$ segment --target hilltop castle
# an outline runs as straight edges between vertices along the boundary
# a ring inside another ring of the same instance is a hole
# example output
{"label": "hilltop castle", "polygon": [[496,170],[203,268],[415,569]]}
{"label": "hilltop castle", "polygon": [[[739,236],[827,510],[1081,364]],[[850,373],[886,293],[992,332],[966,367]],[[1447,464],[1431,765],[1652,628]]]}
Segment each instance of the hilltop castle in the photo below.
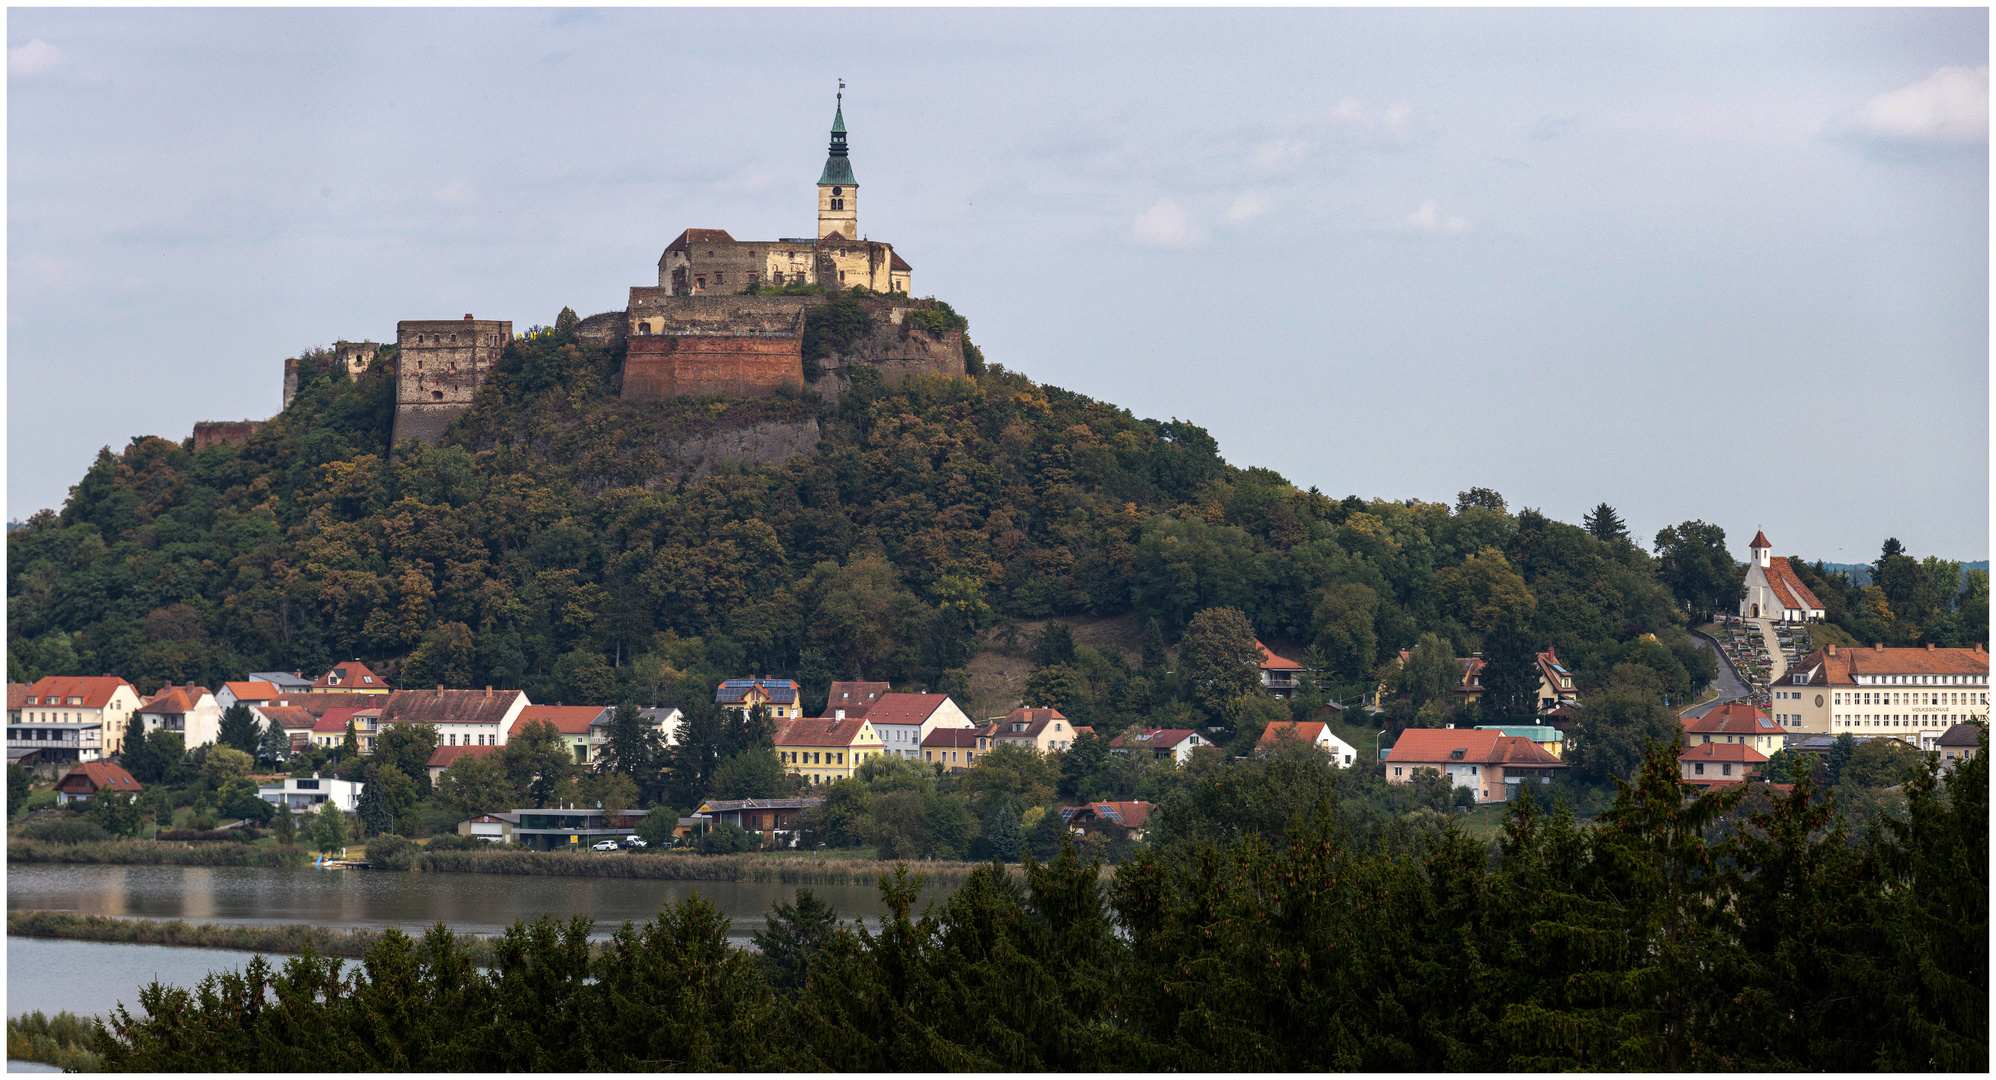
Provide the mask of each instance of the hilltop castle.
{"label": "hilltop castle", "polygon": [[[836,106],[827,157],[817,184],[817,226],[813,237],[739,242],[722,229],[688,228],[666,246],[657,264],[657,285],[631,286],[626,309],[586,318],[577,328],[577,341],[626,349],[619,394],[627,400],[655,400],[683,395],[766,396],[804,388],[802,344],[808,310],[825,302],[823,295],[742,295],[792,286],[817,286],[826,291],[859,290],[875,330],[820,363],[830,373],[813,385],[833,395],[848,362],[866,363],[891,381],[910,373],[963,374],[963,333],[903,318],[931,301],[911,301],[912,269],[888,242],[871,240],[859,230],[859,186],[850,161],[840,93]],[[461,320],[400,321],[392,361],[397,390],[392,439],[436,440],[454,417],[466,411],[513,336],[511,321],[465,317]],[[319,366],[357,380],[376,360],[382,345],[341,340]],[[261,422],[197,423],[195,446],[245,442]],[[288,407],[299,383],[298,360],[285,361],[284,404]]]}

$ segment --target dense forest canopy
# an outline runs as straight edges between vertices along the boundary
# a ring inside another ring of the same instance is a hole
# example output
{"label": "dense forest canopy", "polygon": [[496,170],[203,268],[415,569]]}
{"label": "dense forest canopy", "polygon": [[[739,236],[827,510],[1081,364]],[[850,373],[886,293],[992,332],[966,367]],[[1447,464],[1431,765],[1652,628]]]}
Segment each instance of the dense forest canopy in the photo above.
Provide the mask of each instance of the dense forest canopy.
{"label": "dense forest canopy", "polygon": [[[890,390],[862,366],[840,396],[632,404],[615,396],[619,352],[577,341],[569,318],[513,341],[474,405],[438,445],[390,445],[393,349],[353,383],[305,359],[295,400],[244,444],[203,448],[147,435],[99,455],[59,513],[38,513],[8,544],[10,676],[119,673],[147,692],[168,681],[214,685],[253,670],[318,670],[360,656],[402,684],[499,685],[548,701],[642,700],[686,679],[769,673],[802,678],[809,702],[831,678],[859,675],[964,692],[963,667],[981,632],[1043,617],[1128,614],[1172,642],[1201,609],[1236,607],[1261,637],[1313,651],[1330,695],[1370,690],[1382,665],[1429,636],[1453,657],[1485,649],[1500,632],[1558,652],[1592,689],[1629,659],[1653,665],[1666,692],[1686,693],[1710,678],[1710,663],[1683,632],[1687,614],[1729,587],[1710,580],[1724,554],[1722,529],[1688,521],[1654,557],[1628,540],[1614,514],[1576,528],[1474,488],[1455,504],[1325,496],[1264,469],[1229,465],[1208,433],[1190,422],[1151,420],[991,365],[970,378],[913,378]],[[1956,638],[1974,600],[1933,591],[1940,571],[1892,564],[1880,585],[1840,591],[1829,574],[1811,581],[1854,627],[1918,634],[1937,619]],[[691,475],[672,447],[716,431],[818,423],[818,450],[785,462]],[[1066,689],[1077,708],[1123,709],[1132,672],[1121,656]]]}

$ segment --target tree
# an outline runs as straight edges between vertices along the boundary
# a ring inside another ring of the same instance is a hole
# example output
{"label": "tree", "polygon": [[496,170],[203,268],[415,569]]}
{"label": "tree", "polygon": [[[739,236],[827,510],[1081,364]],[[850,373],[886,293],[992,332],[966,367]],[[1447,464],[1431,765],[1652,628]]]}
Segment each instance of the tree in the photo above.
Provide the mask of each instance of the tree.
{"label": "tree", "polygon": [[370,766],[357,807],[357,815],[363,829],[370,834],[397,832],[399,826],[414,810],[418,795],[416,784],[393,764],[385,760],[377,760]]}
{"label": "tree", "polygon": [[541,808],[558,799],[558,793],[566,790],[576,767],[574,755],[563,742],[559,731],[551,721],[537,719],[525,723],[499,753],[506,778],[514,789],[524,794],[532,807]]}
{"label": "tree", "polygon": [[402,777],[413,783],[420,797],[429,794],[428,762],[442,739],[435,725],[428,723],[396,723],[390,725],[376,739],[374,758],[394,767]]}
{"label": "tree", "polygon": [[275,815],[275,807],[259,796],[256,783],[248,778],[240,778],[229,781],[217,795],[217,808],[224,816],[249,821],[257,825],[268,824]]}
{"label": "tree", "polygon": [[1856,753],[1857,743],[1851,732],[1842,732],[1833,740],[1825,756],[1826,782],[1829,787],[1833,788],[1839,783],[1842,773]]}
{"label": "tree", "polygon": [[1492,489],[1481,487],[1473,487],[1465,491],[1459,492],[1456,508],[1458,514],[1473,507],[1501,513],[1506,510],[1506,503],[1502,495]]}
{"label": "tree", "polygon": [[1232,607],[1204,609],[1193,615],[1179,644],[1179,672],[1205,707],[1216,711],[1228,701],[1259,688],[1261,655],[1253,629],[1242,612]]}
{"label": "tree", "polygon": [[453,621],[440,624],[426,634],[405,663],[399,682],[406,686],[441,685],[456,687],[470,686],[472,679],[472,669],[476,651],[473,631],[463,622]]}
{"label": "tree", "polygon": [[22,809],[31,789],[31,774],[18,764],[10,762],[7,767],[8,789],[8,805],[10,816],[18,814]]}
{"label": "tree", "polygon": [[274,805],[274,814],[276,839],[280,845],[287,846],[295,843],[297,837],[295,816],[287,801]]}
{"label": "tree", "polygon": [[324,854],[332,854],[343,850],[348,840],[348,833],[344,814],[329,802],[321,805],[313,823],[311,838],[317,850]]}
{"label": "tree", "polygon": [[1162,629],[1157,618],[1153,616],[1146,621],[1146,627],[1140,662],[1144,671],[1156,674],[1164,673],[1168,665],[1168,656]]}
{"label": "tree", "polygon": [[1923,766],[1928,756],[1905,743],[1889,739],[1870,739],[1856,746],[1836,774],[1838,785],[1847,781],[1866,788],[1883,788],[1897,786]]}
{"label": "tree", "polygon": [[1630,780],[1637,773],[1650,745],[1676,746],[1682,743],[1682,724],[1668,707],[1663,706],[1661,688],[1653,672],[1637,665],[1623,664],[1613,670],[1609,687],[1585,700],[1569,731],[1566,754],[1578,780],[1590,783],[1605,783],[1612,779]]}
{"label": "tree", "polygon": [[88,817],[113,836],[136,836],[142,827],[143,819],[133,792],[103,791],[92,798],[88,810]]}
{"label": "tree", "polygon": [[1378,637],[1375,629],[1379,605],[1378,594],[1368,586],[1354,583],[1329,586],[1323,592],[1313,612],[1314,648],[1321,650],[1328,673],[1341,682],[1362,681],[1377,661]]}
{"label": "tree", "polygon": [[716,769],[709,787],[708,797],[723,799],[765,799],[778,797],[786,793],[791,786],[785,767],[773,750],[758,748],[742,752],[721,763]]}
{"label": "tree", "polygon": [[[141,783],[154,783],[163,780],[170,769],[180,764],[185,756],[184,738],[178,733],[159,728],[138,737],[129,738],[124,756],[127,769]],[[135,727],[139,722],[135,715],[133,722]]]}
{"label": "tree", "polygon": [[291,740],[289,734],[280,724],[269,722],[263,727],[255,752],[255,757],[259,762],[273,766],[279,766],[292,755]]}
{"label": "tree", "polygon": [[1537,663],[1538,643],[1515,616],[1505,615],[1486,636],[1481,679],[1484,689],[1480,703],[1484,716],[1497,723],[1532,723],[1538,714],[1538,694],[1541,676]]}
{"label": "tree", "polygon": [[799,887],[793,902],[778,902],[772,906],[764,928],[754,931],[751,936],[771,984],[781,995],[794,998],[805,986],[812,960],[830,940],[838,924],[837,914],[830,904],[820,899],[807,887]]}
{"label": "tree", "polygon": [[1625,524],[1613,507],[1604,501],[1583,517],[1583,527],[1598,540],[1605,542],[1628,539],[1628,534]]}
{"label": "tree", "polygon": [[1742,584],[1742,571],[1726,548],[1724,528],[1695,520],[1659,530],[1655,539],[1655,549],[1659,558],[1658,574],[1679,601],[1691,611],[1694,623],[1709,622],[1714,612],[1733,607],[1738,603]]}
{"label": "tree", "polygon": [[598,768],[613,770],[634,777],[655,773],[660,766],[665,748],[656,728],[642,716],[640,708],[634,701],[626,701],[618,705],[607,728],[605,741],[597,759]]}
{"label": "tree", "polygon": [[1017,862],[1025,846],[1025,834],[1017,811],[1009,799],[995,800],[985,818],[983,832],[979,839],[984,852],[988,857],[1006,862]]}
{"label": "tree", "polygon": [[927,839],[925,856],[943,859],[963,859],[969,854],[975,830],[975,826],[967,804],[963,799],[954,795],[931,794],[924,798],[922,806],[923,824]]}
{"label": "tree", "polygon": [[226,746],[216,745],[209,747],[200,772],[213,788],[219,790],[232,780],[248,776],[255,764],[249,754]]}
{"label": "tree", "polygon": [[986,808],[994,798],[1010,800],[1020,805],[1033,806],[1045,805],[1053,801],[1060,781],[1059,762],[1060,755],[1044,754],[1032,749],[1003,743],[988,753],[980,756],[975,767],[964,772],[959,779],[959,790],[980,808]]}
{"label": "tree", "polygon": [[1036,667],[1050,667],[1071,664],[1075,661],[1075,645],[1070,625],[1060,622],[1048,622],[1033,639],[1030,657]]}
{"label": "tree", "polygon": [[506,812],[521,806],[522,794],[508,777],[499,753],[459,756],[439,776],[435,785],[435,797],[439,804],[457,814],[467,817],[486,812]]}
{"label": "tree", "polygon": [[261,740],[258,724],[248,705],[237,701],[225,711],[221,720],[217,741],[220,745],[231,748],[252,756],[257,754]]}
{"label": "tree", "polygon": [[850,778],[840,778],[818,790],[825,801],[800,813],[801,826],[813,836],[817,844],[836,849],[857,848],[872,842],[875,830],[872,808],[873,796],[864,783]]}
{"label": "tree", "polygon": [[346,723],[344,736],[339,753],[339,760],[344,764],[358,761],[360,754],[359,746],[355,724],[351,718]]}

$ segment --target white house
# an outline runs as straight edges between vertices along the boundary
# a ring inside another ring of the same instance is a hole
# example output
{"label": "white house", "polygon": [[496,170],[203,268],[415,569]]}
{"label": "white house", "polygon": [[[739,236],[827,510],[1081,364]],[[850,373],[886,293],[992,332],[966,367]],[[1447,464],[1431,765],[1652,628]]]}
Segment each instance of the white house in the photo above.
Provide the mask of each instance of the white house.
{"label": "white house", "polygon": [[253,708],[277,702],[282,694],[274,684],[252,680],[225,682],[215,696],[217,703],[224,712],[237,703],[242,703]]}
{"label": "white house", "polygon": [[124,680],[113,676],[85,677],[49,676],[25,688],[18,711],[10,707],[15,695],[11,687],[8,744],[10,760],[16,760],[32,750],[41,763],[74,763],[95,761],[122,751],[131,723],[141,704],[136,690]]}
{"label": "white house", "polygon": [[[664,746],[669,748],[677,745],[679,733],[684,721],[683,713],[677,708],[653,707],[640,710],[639,714],[658,734]],[[598,759],[603,747],[609,740],[609,729],[615,715],[614,708],[608,710],[590,722],[588,736],[589,751],[587,760],[594,762]]]}
{"label": "white house", "polygon": [[1758,530],[1750,546],[1751,554],[1738,614],[1745,619],[1770,619],[1783,622],[1804,622],[1820,620],[1825,616],[1822,604],[1796,575],[1785,557],[1771,557],[1771,546],[1763,533]]}
{"label": "white house", "polygon": [[[871,723],[886,753],[913,760],[920,758],[923,740],[932,732],[941,728],[975,728],[975,724],[949,696],[941,694],[885,693],[866,706],[864,718]],[[846,719],[845,708],[833,707],[829,714],[832,719]]]}
{"label": "white house", "polygon": [[[1149,728],[1136,738],[1142,749],[1148,749],[1157,760],[1170,760],[1181,767],[1188,761],[1194,748],[1211,744],[1203,736],[1189,729],[1171,729]],[[1110,753],[1115,754],[1127,753],[1129,749],[1123,737],[1119,735],[1110,741]]]}
{"label": "white house", "polygon": [[214,695],[205,688],[191,684],[184,687],[164,686],[157,695],[139,707],[138,714],[147,733],[162,729],[180,734],[187,749],[214,743],[218,737],[222,710]]}
{"label": "white house", "polygon": [[288,777],[278,784],[258,787],[259,797],[275,805],[287,805],[295,812],[318,812],[329,803],[337,810],[350,813],[355,811],[364,783],[333,778],[321,778],[317,773],[310,778]]}
{"label": "white house", "polygon": [[1295,739],[1324,749],[1338,767],[1348,767],[1356,761],[1357,750],[1329,731],[1328,726],[1322,722],[1275,721],[1268,725],[1257,744],[1256,750],[1274,749],[1283,738]]}

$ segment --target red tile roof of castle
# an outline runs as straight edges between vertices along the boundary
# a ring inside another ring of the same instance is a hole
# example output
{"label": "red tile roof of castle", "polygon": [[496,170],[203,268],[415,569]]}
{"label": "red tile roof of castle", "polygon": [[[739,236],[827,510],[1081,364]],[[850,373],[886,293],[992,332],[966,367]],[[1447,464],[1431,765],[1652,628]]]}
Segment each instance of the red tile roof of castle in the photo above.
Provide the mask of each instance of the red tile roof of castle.
{"label": "red tile roof of castle", "polygon": [[729,233],[720,229],[688,228],[667,246],[666,251],[687,251],[690,244],[717,243],[734,243],[733,239]]}
{"label": "red tile roof of castle", "polygon": [[[130,686],[124,679],[109,675],[96,677],[45,677],[28,687],[29,704],[58,705],[102,709],[120,686]],[[71,704],[69,697],[77,697],[81,700]]]}
{"label": "red tile roof of castle", "polygon": [[1260,667],[1265,670],[1287,670],[1298,671],[1303,670],[1302,665],[1274,654],[1267,646],[1257,639],[1256,644],[1261,656]]}
{"label": "red tile roof of castle", "polygon": [[891,684],[886,682],[858,681],[835,681],[830,684],[827,703],[823,716],[832,717],[837,709],[844,709],[847,718],[865,717],[873,702],[891,691]]}
{"label": "red tile roof of castle", "polygon": [[913,268],[902,258],[898,252],[892,252],[890,262],[890,270],[900,270],[907,271]]}
{"label": "red tile roof of castle", "polygon": [[102,790],[137,792],[143,788],[129,772],[114,763],[100,761],[80,764],[67,773],[57,784],[57,789],[70,794],[93,794]]}
{"label": "red tile roof of castle", "polygon": [[517,737],[527,724],[536,720],[544,720],[553,724],[560,733],[567,735],[587,735],[592,721],[608,711],[609,707],[592,706],[530,705],[523,709],[509,731],[509,738]]}

